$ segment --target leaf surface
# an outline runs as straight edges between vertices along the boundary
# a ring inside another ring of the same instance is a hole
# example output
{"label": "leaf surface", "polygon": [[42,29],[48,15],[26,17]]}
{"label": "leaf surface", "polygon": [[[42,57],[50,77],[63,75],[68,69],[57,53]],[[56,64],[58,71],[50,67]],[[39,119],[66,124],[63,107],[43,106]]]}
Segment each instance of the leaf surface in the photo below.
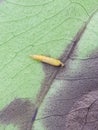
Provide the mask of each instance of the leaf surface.
{"label": "leaf surface", "polygon": [[[15,0],[3,1],[0,4],[0,28],[1,32],[0,43],[0,64],[1,62],[0,71],[0,90],[1,94],[0,97],[1,101],[0,105],[1,113],[0,119],[1,121],[1,125],[0,129],[13,130],[13,129],[17,130],[17,125],[21,130],[25,129],[30,130],[31,124],[33,124],[34,130],[52,130],[64,130],[66,126],[65,125],[65,119],[74,102],[78,99],[85,93],[97,89],[98,81],[97,77],[98,73],[97,68],[98,46],[97,39],[98,27],[97,28],[98,19],[97,6],[98,3],[97,0],[93,1],[90,0],[86,1],[79,1],[59,0],[47,1],[41,0],[35,1],[29,0],[28,2],[25,0]],[[32,54],[40,54],[49,55],[52,57],[60,58],[65,64],[65,68],[56,68],[48,66],[49,65],[44,66],[44,72],[42,66],[39,62],[33,61],[28,56]],[[38,113],[35,122],[32,123],[28,126],[29,123],[36,113],[36,104],[38,108]],[[7,114],[7,111],[12,111],[13,108],[14,112]],[[25,114],[21,113],[24,111],[28,112]],[[13,113],[15,119],[13,122]],[[20,117],[16,118],[18,114]],[[22,119],[22,122],[18,122]],[[7,126],[3,125],[7,123]],[[11,125],[14,124],[15,126]]]}

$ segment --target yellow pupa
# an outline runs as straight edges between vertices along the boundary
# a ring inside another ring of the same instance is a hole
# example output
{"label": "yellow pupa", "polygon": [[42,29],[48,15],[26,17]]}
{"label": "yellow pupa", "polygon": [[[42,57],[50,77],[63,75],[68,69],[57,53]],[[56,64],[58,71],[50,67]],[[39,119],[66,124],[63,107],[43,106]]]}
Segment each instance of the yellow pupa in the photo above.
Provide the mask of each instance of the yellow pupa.
{"label": "yellow pupa", "polygon": [[39,61],[49,64],[55,66],[62,66],[63,68],[64,64],[64,62],[63,64],[60,60],[53,58],[42,55],[31,55],[32,58]]}

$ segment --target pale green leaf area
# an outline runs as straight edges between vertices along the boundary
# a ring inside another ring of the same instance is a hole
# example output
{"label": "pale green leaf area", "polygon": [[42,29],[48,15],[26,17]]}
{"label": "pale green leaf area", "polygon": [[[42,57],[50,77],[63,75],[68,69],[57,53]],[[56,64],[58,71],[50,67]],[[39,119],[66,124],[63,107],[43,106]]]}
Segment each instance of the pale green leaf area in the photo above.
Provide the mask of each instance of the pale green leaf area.
{"label": "pale green leaf area", "polygon": [[[31,98],[33,103],[39,90],[43,79],[44,79],[44,74],[41,63],[33,60],[28,55],[35,54],[39,54],[48,55],[52,57],[59,58],[69,43],[70,44],[78,30],[89,17],[98,7],[98,0],[86,0],[88,1],[82,0],[72,0],[74,1],[68,0],[28,0],[5,0],[0,3],[0,107],[1,109],[12,101],[16,98]],[[85,33],[87,33],[85,37],[91,38],[91,43],[93,40],[92,38],[94,34],[92,30],[95,30],[98,22],[98,14],[93,19],[93,20],[88,26],[91,26]],[[80,56],[84,56],[83,57],[92,51],[92,46],[87,44],[82,44],[78,47]],[[1,124],[0,130],[16,130],[16,127],[9,125],[6,127]],[[36,120],[37,125],[35,125],[35,130],[44,130],[43,126]],[[87,43],[84,36],[81,42]],[[93,47],[93,51],[97,47],[97,43]],[[88,51],[84,51],[82,54],[86,47]],[[97,37],[94,42],[98,41]],[[96,30],[96,34],[97,36],[98,31]],[[93,28],[92,26],[90,24],[93,24]]]}
{"label": "pale green leaf area", "polygon": [[88,56],[97,49],[98,45],[98,39],[97,34],[98,36],[98,29],[97,31],[98,25],[97,27],[98,19],[98,13],[94,13],[96,14],[92,17],[94,18],[92,19],[87,27],[87,29],[83,35],[83,36],[80,41],[77,47],[78,51],[77,54],[79,59],[80,58],[83,58],[86,59],[84,58]]}

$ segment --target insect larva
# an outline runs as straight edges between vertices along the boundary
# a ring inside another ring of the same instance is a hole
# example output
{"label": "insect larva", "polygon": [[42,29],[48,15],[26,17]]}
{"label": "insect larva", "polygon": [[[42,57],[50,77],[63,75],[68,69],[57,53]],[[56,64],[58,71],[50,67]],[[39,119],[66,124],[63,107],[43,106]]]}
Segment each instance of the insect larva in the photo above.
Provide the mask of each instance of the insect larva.
{"label": "insect larva", "polygon": [[32,58],[39,61],[49,64],[55,66],[64,66],[64,63],[63,63],[59,60],[49,57],[41,55],[31,55]]}

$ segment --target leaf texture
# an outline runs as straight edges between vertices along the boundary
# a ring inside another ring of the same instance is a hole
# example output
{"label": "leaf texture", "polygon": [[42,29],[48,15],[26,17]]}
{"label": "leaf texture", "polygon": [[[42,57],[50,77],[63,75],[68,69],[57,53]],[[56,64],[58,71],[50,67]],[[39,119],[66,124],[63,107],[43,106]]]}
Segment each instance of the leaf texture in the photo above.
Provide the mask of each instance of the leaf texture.
{"label": "leaf texture", "polygon": [[[98,40],[97,36],[98,30],[98,25],[97,27],[98,19],[97,7],[98,3],[97,0],[80,1],[72,0],[74,1],[64,0],[45,0],[47,1],[41,0],[35,1],[29,0],[28,2],[25,0],[18,1],[20,0],[2,0],[0,3],[0,28],[1,32],[0,43],[0,96],[1,103],[0,104],[0,130],[63,130],[67,129],[70,130],[75,127],[80,128],[84,130],[94,128],[92,126],[93,122],[90,126],[87,122],[85,116],[88,111],[83,110],[80,112],[84,112],[84,121],[77,124],[77,120],[73,121],[77,116],[78,110],[74,117],[71,114],[73,111],[79,108],[77,105],[78,102],[85,102],[84,98],[86,94],[92,95],[93,92],[89,93],[91,91],[97,90],[98,82],[98,72],[97,68],[98,56]],[[29,55],[37,53],[47,55],[58,58],[65,64],[65,67],[54,67],[44,64],[43,63],[43,68],[39,62],[33,61],[29,58]],[[97,101],[94,103],[96,107]],[[93,96],[91,96],[92,100],[93,100]],[[93,101],[89,104],[91,105]]]}

